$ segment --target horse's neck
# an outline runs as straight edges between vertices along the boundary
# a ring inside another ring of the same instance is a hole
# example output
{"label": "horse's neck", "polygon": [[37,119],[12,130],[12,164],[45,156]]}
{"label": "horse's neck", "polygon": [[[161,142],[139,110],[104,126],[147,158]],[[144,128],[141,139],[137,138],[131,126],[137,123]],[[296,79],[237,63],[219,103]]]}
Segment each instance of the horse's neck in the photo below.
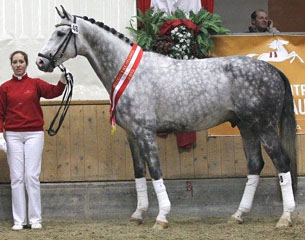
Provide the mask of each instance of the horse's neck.
{"label": "horse's neck", "polygon": [[277,44],[277,51],[283,53],[284,54],[288,54],[287,50],[285,48],[282,44]]}
{"label": "horse's neck", "polygon": [[99,78],[102,82],[109,94],[111,91],[112,84],[119,70],[123,64],[131,48],[131,46],[121,40],[116,36],[109,32],[95,25],[91,24],[91,29],[87,30],[84,36],[86,42],[83,46],[83,51],[82,55],[86,57]]}

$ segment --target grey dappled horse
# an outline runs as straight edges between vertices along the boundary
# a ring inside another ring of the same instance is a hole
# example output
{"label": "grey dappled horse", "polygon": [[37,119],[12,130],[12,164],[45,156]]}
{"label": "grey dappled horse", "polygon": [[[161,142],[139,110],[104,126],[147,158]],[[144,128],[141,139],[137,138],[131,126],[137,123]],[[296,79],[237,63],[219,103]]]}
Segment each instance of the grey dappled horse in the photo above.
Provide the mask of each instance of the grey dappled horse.
{"label": "grey dappled horse", "polygon": [[[118,103],[116,109],[115,118],[118,125],[125,129],[133,158],[138,203],[137,208],[131,218],[141,224],[143,219],[142,213],[148,209],[148,203],[145,166],[147,163],[159,204],[159,213],[157,217],[155,227],[164,228],[168,226],[166,216],[169,212],[171,207],[165,187],[163,183],[156,139],[156,132],[177,132],[196,131],[210,128],[227,121],[239,128],[242,138],[248,169],[248,179],[240,205],[236,213],[231,217],[235,221],[241,223],[243,213],[250,211],[261,171],[264,165],[261,150],[261,142],[272,161],[279,175],[283,201],[283,214],[277,224],[278,227],[291,225],[290,213],[294,211],[295,203],[292,188],[291,178],[296,181],[295,131],[296,127],[293,105],[293,100],[289,82],[284,74],[268,63],[243,56],[239,56],[189,60],[177,60],[152,52],[144,52],[142,59],[134,75]],[[131,49],[132,43],[123,35],[103,24],[87,17],[72,16],[63,9],[58,11],[61,20],[45,46],[39,54],[36,63],[41,71],[52,72],[55,67],[71,58],[81,55],[86,57],[99,78],[109,93],[111,92],[112,84]],[[71,26],[74,21],[77,26],[79,33],[74,33]]]}

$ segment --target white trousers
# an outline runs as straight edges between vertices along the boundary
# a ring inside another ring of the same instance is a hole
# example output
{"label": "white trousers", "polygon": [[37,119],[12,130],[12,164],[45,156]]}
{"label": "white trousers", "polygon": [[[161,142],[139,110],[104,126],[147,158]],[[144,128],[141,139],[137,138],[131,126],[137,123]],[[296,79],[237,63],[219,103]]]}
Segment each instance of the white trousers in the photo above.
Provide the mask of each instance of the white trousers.
{"label": "white trousers", "polygon": [[[10,173],[12,196],[12,208],[14,224],[25,225],[27,224],[27,216],[30,224],[39,223],[42,221],[41,214],[41,206],[40,183],[39,179],[41,171],[41,163],[44,140],[44,131],[18,132],[7,131],[6,134],[7,147],[8,149],[7,156]],[[26,204],[26,192],[28,199],[28,207]],[[27,208],[28,209],[28,217],[27,215]]]}

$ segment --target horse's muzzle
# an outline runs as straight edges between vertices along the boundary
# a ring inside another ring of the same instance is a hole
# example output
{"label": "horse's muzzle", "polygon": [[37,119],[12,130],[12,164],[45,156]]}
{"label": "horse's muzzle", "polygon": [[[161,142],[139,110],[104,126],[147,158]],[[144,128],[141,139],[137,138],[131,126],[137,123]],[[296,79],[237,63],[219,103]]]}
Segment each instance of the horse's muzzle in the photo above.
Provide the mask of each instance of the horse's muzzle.
{"label": "horse's muzzle", "polygon": [[46,72],[53,72],[54,68],[51,63],[49,59],[39,56],[38,56],[36,60],[36,64],[39,69],[40,70]]}

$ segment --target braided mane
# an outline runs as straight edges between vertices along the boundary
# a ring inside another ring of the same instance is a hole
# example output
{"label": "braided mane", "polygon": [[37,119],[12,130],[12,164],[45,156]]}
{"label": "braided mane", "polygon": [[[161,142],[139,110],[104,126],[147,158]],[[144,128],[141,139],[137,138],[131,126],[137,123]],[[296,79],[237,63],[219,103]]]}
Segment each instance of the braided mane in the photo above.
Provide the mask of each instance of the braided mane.
{"label": "braided mane", "polygon": [[92,23],[93,24],[95,24],[100,27],[109,32],[110,32],[119,38],[132,46],[133,46],[134,43],[128,38],[123,34],[117,31],[113,28],[111,28],[103,23],[104,22],[98,22],[94,20],[96,19],[90,18],[89,18],[86,16],[82,17],[79,18],[81,18]]}

